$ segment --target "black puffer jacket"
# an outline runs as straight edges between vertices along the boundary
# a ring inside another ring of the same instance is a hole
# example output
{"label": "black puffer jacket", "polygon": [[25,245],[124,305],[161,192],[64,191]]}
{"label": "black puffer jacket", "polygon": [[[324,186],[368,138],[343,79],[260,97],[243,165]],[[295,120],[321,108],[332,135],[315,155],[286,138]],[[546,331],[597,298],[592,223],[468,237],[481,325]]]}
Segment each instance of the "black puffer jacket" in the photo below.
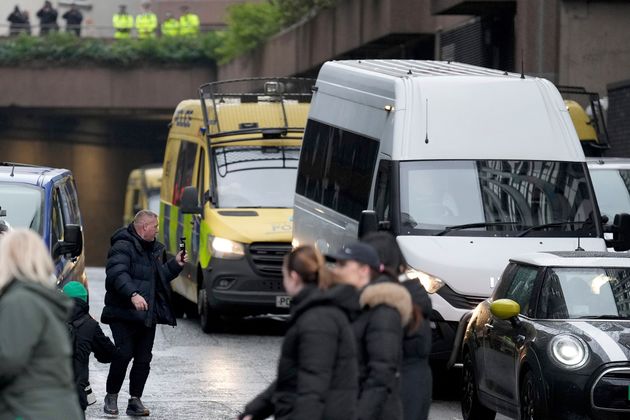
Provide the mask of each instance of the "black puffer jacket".
{"label": "black puffer jacket", "polygon": [[410,321],[412,314],[411,298],[406,289],[398,284],[379,278],[361,291],[360,304],[364,309],[361,314],[352,324],[357,341],[360,373],[360,392],[358,404],[358,420],[395,420],[402,419],[402,406],[400,392],[400,372],[402,360],[402,344],[405,325]]}
{"label": "black puffer jacket", "polygon": [[89,305],[84,301],[77,298],[73,298],[74,305],[69,322],[72,331],[71,338],[73,337],[73,363],[74,377],[79,397],[79,401],[82,409],[85,410],[87,406],[87,396],[84,388],[89,384],[89,354],[93,352],[97,360],[102,363],[109,363],[112,361],[116,348],[109,338],[104,334],[98,322],[89,315]]}
{"label": "black puffer jacket", "polygon": [[[164,264],[165,247],[157,241],[150,243],[143,240],[138,236],[132,224],[127,227],[117,230],[111,238],[111,247],[108,254],[106,269],[106,285],[105,306],[102,313],[101,321],[106,324],[117,321],[134,321],[143,322],[147,327],[156,324],[176,325],[175,317],[172,310],[170,281],[176,278],[182,269],[174,258]],[[131,301],[131,296],[135,291],[144,297],[148,305],[148,311],[137,311]],[[159,285],[155,279],[159,279]]]}
{"label": "black puffer jacket", "polygon": [[430,317],[432,310],[431,300],[423,286],[416,279],[403,281],[401,284],[409,291],[413,304],[418,306],[421,310],[423,319],[418,329],[414,331],[407,331],[403,343],[402,392],[404,420],[427,420],[432,397],[432,373],[429,363],[432,341],[432,332],[430,324]]}
{"label": "black puffer jacket", "polygon": [[327,291],[322,291],[312,286],[307,286],[294,298],[291,322],[283,342],[278,367],[277,379],[262,393],[246,406],[243,416],[249,414],[253,415],[254,419],[264,419],[274,414],[276,420],[298,419],[311,420],[323,419],[330,420],[351,420],[355,418],[356,399],[358,392],[358,371],[355,342],[349,317],[359,311],[357,291],[351,286],[338,285]]}

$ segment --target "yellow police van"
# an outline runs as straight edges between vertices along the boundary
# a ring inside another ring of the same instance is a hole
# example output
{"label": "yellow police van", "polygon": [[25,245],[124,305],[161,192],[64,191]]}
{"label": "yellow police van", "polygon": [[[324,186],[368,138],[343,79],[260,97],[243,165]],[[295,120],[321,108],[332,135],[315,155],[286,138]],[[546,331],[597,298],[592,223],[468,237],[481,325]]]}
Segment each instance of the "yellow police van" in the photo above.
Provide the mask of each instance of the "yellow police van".
{"label": "yellow police van", "polygon": [[265,79],[260,78],[209,83],[200,88],[200,100],[184,100],[177,106],[172,120],[164,157],[160,215],[160,239],[166,244],[169,255],[175,254],[183,241],[190,260],[181,275],[172,284],[175,302],[195,302],[202,329],[208,332],[218,327],[223,316],[241,316],[272,313],[287,313],[290,303],[282,284],[282,262],[285,254],[291,249],[293,201],[301,141],[306,123],[314,80],[297,78]]}
{"label": "yellow police van", "polygon": [[130,172],[128,179],[124,205],[123,225],[127,225],[132,222],[136,213],[142,209],[149,209],[159,214],[160,202],[160,190],[162,178],[162,164],[153,164],[137,168]]}

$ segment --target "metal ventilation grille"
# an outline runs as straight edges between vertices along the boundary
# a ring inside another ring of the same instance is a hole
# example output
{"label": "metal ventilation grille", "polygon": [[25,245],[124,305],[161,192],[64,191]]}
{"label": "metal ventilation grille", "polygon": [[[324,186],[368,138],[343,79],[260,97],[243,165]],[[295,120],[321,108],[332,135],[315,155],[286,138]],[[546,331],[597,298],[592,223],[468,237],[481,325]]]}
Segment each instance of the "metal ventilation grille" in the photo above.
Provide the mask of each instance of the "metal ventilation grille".
{"label": "metal ventilation grille", "polygon": [[291,250],[291,243],[252,243],[249,247],[249,257],[255,268],[260,274],[270,276],[281,276],[282,274],[283,257]]}

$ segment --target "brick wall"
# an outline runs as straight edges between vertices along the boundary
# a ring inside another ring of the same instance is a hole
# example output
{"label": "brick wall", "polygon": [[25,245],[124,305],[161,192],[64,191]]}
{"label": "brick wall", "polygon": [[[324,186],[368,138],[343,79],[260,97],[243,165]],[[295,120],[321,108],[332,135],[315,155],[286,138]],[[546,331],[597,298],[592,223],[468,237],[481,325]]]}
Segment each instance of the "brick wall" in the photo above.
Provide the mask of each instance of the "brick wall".
{"label": "brick wall", "polygon": [[607,117],[607,126],[610,139],[611,148],[606,154],[606,156],[623,157],[630,157],[630,79],[607,85],[609,103]]}

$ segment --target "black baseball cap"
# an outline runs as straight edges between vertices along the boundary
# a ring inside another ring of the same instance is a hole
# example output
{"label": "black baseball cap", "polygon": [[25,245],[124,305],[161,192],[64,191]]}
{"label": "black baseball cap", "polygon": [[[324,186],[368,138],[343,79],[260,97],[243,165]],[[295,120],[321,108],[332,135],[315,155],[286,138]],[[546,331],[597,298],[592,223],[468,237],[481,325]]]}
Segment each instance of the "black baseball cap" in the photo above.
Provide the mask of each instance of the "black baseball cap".
{"label": "black baseball cap", "polygon": [[343,247],[335,253],[327,254],[326,256],[326,260],[331,262],[352,260],[369,266],[378,271],[381,265],[380,260],[376,251],[371,245],[357,241]]}

